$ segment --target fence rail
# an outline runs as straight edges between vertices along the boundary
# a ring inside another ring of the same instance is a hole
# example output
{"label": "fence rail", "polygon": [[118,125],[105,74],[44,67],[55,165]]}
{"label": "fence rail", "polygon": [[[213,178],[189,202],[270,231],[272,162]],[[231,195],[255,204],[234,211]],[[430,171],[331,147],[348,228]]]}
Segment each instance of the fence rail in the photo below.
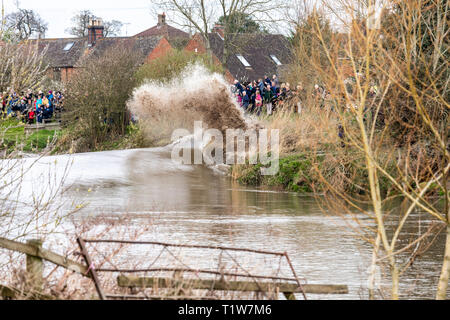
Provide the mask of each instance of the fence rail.
{"label": "fence rail", "polygon": [[[293,293],[303,293],[297,284],[284,283],[262,282],[236,281],[199,280],[195,279],[191,279],[175,280],[171,278],[137,277],[119,276],[117,279],[118,286],[125,288],[149,288],[156,287],[160,288],[185,287],[191,289],[207,290],[230,291],[240,291],[244,292],[259,291],[266,291],[264,292],[277,291],[289,295]],[[302,286],[305,293],[314,294],[348,294],[348,287],[344,285],[332,285],[306,284]]]}
{"label": "fence rail", "polygon": [[43,284],[43,260],[45,260],[71,271],[78,273],[86,277],[91,277],[88,273],[88,268],[82,264],[50,251],[42,248],[42,242],[38,240],[30,240],[27,244],[3,238],[0,238],[0,247],[9,250],[21,253],[26,255],[26,271],[28,283],[27,284],[27,290],[21,290],[0,284],[0,297],[7,299],[14,299],[25,296],[31,299],[42,300],[48,300],[55,299],[51,296],[47,295],[41,293]]}
{"label": "fence rail", "polygon": [[13,251],[19,252],[24,254],[42,259],[69,270],[89,277],[88,272],[88,268],[84,265],[63,256],[42,248],[43,247],[32,244],[25,244],[20,242],[9,240],[4,238],[0,238],[0,247]]}
{"label": "fence rail", "polygon": [[[295,299],[295,293],[301,293],[306,300],[306,293],[313,294],[348,294],[348,286],[341,285],[301,284],[287,253],[274,252],[241,248],[218,247],[195,245],[183,245],[155,242],[139,242],[115,240],[85,240],[81,238],[77,239],[82,255],[85,259],[86,265],[81,264],[66,257],[42,248],[42,242],[38,240],[29,240],[26,244],[0,237],[0,247],[27,255],[27,275],[31,285],[26,292],[0,284],[0,298],[13,299],[24,295],[33,299],[45,300],[54,298],[41,293],[43,284],[42,276],[43,272],[43,260],[47,261],[91,279],[95,285],[100,299],[187,299],[196,300],[201,298],[180,295],[160,297],[151,295],[143,297],[138,295],[117,295],[104,293],[97,272],[111,272],[120,274],[117,278],[117,284],[118,288],[141,289],[156,287],[169,289],[175,287],[187,287],[191,289],[220,291],[267,292],[274,290],[283,294],[288,299]],[[293,273],[293,278],[234,273],[226,273],[209,270],[179,269],[174,268],[135,270],[96,268],[93,263],[85,244],[87,243],[149,244],[167,247],[194,248],[250,252],[259,254],[285,257]],[[232,281],[203,279],[171,278],[141,277],[134,277],[122,275],[126,273],[155,272],[158,271],[172,271],[174,275],[186,273],[199,273],[227,275],[238,277],[252,278],[253,281]],[[257,282],[256,279],[269,279],[273,282]],[[214,299],[214,297],[203,297],[200,299]],[[285,282],[275,282],[273,281],[287,281]]]}

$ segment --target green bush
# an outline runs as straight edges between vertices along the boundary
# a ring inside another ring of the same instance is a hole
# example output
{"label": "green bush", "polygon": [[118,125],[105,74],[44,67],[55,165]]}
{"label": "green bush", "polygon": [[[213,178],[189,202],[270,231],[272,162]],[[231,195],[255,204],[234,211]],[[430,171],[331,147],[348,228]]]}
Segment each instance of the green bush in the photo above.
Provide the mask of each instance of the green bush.
{"label": "green bush", "polygon": [[252,165],[245,165],[241,170],[237,179],[239,183],[246,185],[258,186],[263,185],[277,187],[290,191],[308,193],[313,192],[311,185],[313,180],[310,176],[311,161],[300,155],[295,155],[280,159],[280,165],[279,172],[273,176],[262,176],[261,173],[262,164]]}
{"label": "green bush", "polygon": [[278,173],[274,176],[270,176],[267,178],[267,184],[270,186],[281,186],[285,189],[290,191],[299,192],[312,192],[312,189],[310,185],[311,181],[309,174],[311,162],[302,156],[291,156],[286,158],[280,159],[280,168]]}
{"label": "green bush", "polygon": [[141,66],[137,71],[135,75],[136,80],[139,86],[148,80],[156,80],[165,83],[170,81],[177,76],[190,64],[198,62],[204,65],[209,70],[212,72],[222,73],[224,68],[211,62],[207,55],[203,54],[198,54],[182,50],[172,50],[172,52],[157,59],[151,61]]}
{"label": "green bush", "polygon": [[256,165],[249,165],[244,168],[241,174],[238,178],[239,183],[244,184],[242,185],[258,186],[262,183],[262,179],[261,170],[260,170],[262,166],[263,165],[260,164]]}

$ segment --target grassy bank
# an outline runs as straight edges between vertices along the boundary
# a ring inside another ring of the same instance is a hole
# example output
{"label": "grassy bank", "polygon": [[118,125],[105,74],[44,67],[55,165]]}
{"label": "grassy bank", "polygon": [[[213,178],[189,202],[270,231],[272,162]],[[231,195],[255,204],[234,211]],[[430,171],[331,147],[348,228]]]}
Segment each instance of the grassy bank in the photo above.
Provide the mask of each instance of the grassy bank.
{"label": "grassy bank", "polygon": [[[252,165],[237,165],[232,168],[232,178],[243,185],[269,187],[281,190],[303,193],[320,193],[325,192],[332,186],[336,191],[354,194],[366,194],[369,182],[366,171],[364,170],[365,160],[358,151],[348,144],[342,145],[343,140],[339,139],[338,132],[339,121],[335,113],[322,109],[305,109],[301,114],[280,111],[272,116],[261,119],[262,124],[269,130],[279,130],[280,140],[280,153],[279,172],[273,176],[262,176],[261,171],[262,164]],[[389,195],[392,191],[392,184],[385,178],[380,176],[380,184],[383,195]],[[387,171],[391,172],[395,170],[396,162],[395,157],[380,159]]]}
{"label": "grassy bank", "polygon": [[137,126],[131,125],[127,127],[126,134],[114,137],[97,145],[95,148],[86,148],[80,135],[76,138],[77,134],[71,128],[67,128],[60,130],[42,130],[30,132],[25,132],[25,124],[16,119],[11,118],[0,120],[0,136],[1,150],[10,153],[17,151],[40,154],[45,151],[55,154],[90,152],[129,149],[151,147],[145,138],[143,133]]}
{"label": "grassy bank", "polygon": [[12,119],[6,119],[0,120],[1,142],[1,150],[6,150],[7,152],[20,151],[31,153],[37,153],[41,152],[51,145],[55,141],[57,140],[60,133],[60,130],[43,130],[32,132],[25,132],[25,124],[18,120],[10,118]]}
{"label": "grassy bank", "polygon": [[[368,186],[368,177],[364,170],[361,169],[361,163],[362,159],[348,157],[343,163],[337,164],[334,159],[335,155],[320,153],[310,150],[303,153],[291,155],[281,155],[279,162],[279,170],[277,174],[273,176],[265,176],[261,174],[262,164],[252,165],[237,165],[232,167],[232,177],[242,185],[253,186],[269,187],[284,191],[303,193],[322,193],[330,187],[323,184],[330,183],[336,190],[353,194],[365,194]],[[388,179],[380,177],[380,187],[383,195],[392,195],[392,185]],[[395,163],[391,163],[387,170],[395,170]]]}
{"label": "grassy bank", "polygon": [[131,124],[126,127],[125,135],[113,135],[108,139],[100,142],[94,145],[89,145],[86,141],[82,133],[75,128],[77,127],[70,126],[62,130],[53,152],[54,154],[73,153],[94,152],[116,150],[134,149],[141,148],[152,147],[151,143],[146,138],[144,132],[140,127]]}
{"label": "grassy bank", "polygon": [[310,110],[305,110],[300,114],[280,110],[270,117],[262,117],[260,120],[263,126],[269,130],[279,130],[280,142],[280,157],[279,172],[274,176],[265,176],[261,175],[261,164],[253,165],[237,165],[232,168],[232,177],[241,184],[253,186],[265,186],[288,191],[304,193],[319,192],[320,188],[320,184],[319,179],[313,169],[313,163],[320,164],[327,160],[325,156],[316,156],[325,152],[339,152],[339,140],[336,129],[338,124],[337,119],[333,118],[328,111],[315,112]]}
{"label": "grassy bank", "polygon": [[233,167],[233,176],[240,184],[251,186],[269,186],[284,190],[296,192],[309,193],[313,192],[312,184],[313,180],[311,176],[311,161],[303,154],[298,154],[284,157],[280,159],[280,168],[278,173],[273,176],[263,176],[261,173],[262,164],[252,165],[243,165]]}

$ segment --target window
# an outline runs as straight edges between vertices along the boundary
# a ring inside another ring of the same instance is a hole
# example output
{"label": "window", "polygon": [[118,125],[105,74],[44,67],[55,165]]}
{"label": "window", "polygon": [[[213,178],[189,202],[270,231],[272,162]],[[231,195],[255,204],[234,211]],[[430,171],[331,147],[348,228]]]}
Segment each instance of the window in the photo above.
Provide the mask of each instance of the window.
{"label": "window", "polygon": [[282,64],[278,58],[274,55],[272,55],[270,56],[275,63],[279,66],[282,65]]}
{"label": "window", "polygon": [[251,66],[247,60],[241,55],[236,55],[237,57],[245,67],[251,67]]}
{"label": "window", "polygon": [[69,43],[65,46],[63,50],[66,51],[68,51],[73,47],[74,43],[75,42],[70,42],[72,43]]}

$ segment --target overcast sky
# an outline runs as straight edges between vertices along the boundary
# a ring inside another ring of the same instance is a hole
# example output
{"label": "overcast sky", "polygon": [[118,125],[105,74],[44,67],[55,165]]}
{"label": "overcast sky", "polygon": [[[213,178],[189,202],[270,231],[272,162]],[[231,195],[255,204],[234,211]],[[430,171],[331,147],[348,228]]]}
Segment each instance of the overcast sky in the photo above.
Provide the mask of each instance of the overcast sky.
{"label": "overcast sky", "polygon": [[[73,37],[64,31],[72,26],[71,18],[81,10],[90,10],[95,15],[106,21],[117,20],[124,23],[121,36],[131,36],[139,33],[157,24],[157,8],[153,5],[151,0],[127,0],[123,1],[115,0],[18,0],[4,0],[6,14],[10,13],[17,10],[17,1],[20,8],[31,9],[40,15],[48,25],[48,30],[46,34],[46,38],[54,38]],[[270,29],[272,32],[289,34],[287,27],[279,23],[278,27],[273,25]],[[318,0],[308,0],[312,2]],[[174,27],[179,27],[172,23]]]}
{"label": "overcast sky", "polygon": [[[127,0],[123,1],[111,0],[74,0],[70,1],[64,0],[19,0],[20,8],[31,9],[38,13],[48,24],[47,38],[54,38],[71,37],[64,31],[71,26],[71,19],[79,10],[91,10],[95,15],[107,20],[119,20],[125,24],[122,30],[122,35],[134,35],[157,24],[157,19],[151,11],[151,1],[147,0]],[[16,10],[16,0],[4,0],[6,14],[10,13]]]}
{"label": "overcast sky", "polygon": [[[118,20],[124,23],[121,36],[131,36],[139,33],[157,24],[157,8],[153,7],[150,0],[82,0],[18,0],[19,8],[31,9],[38,13],[48,24],[48,30],[46,34],[46,38],[55,38],[72,37],[64,31],[72,25],[71,18],[81,10],[90,10],[95,15],[107,21],[114,20]],[[7,14],[17,10],[17,0],[4,0],[5,9]],[[289,26],[279,23],[272,32],[289,34]],[[318,0],[308,0],[307,2],[314,3],[321,2]],[[292,6],[291,10],[298,11],[298,7]],[[335,19],[329,16],[334,24]],[[333,3],[333,0],[328,0],[329,3]],[[385,0],[379,0],[380,3]]]}

